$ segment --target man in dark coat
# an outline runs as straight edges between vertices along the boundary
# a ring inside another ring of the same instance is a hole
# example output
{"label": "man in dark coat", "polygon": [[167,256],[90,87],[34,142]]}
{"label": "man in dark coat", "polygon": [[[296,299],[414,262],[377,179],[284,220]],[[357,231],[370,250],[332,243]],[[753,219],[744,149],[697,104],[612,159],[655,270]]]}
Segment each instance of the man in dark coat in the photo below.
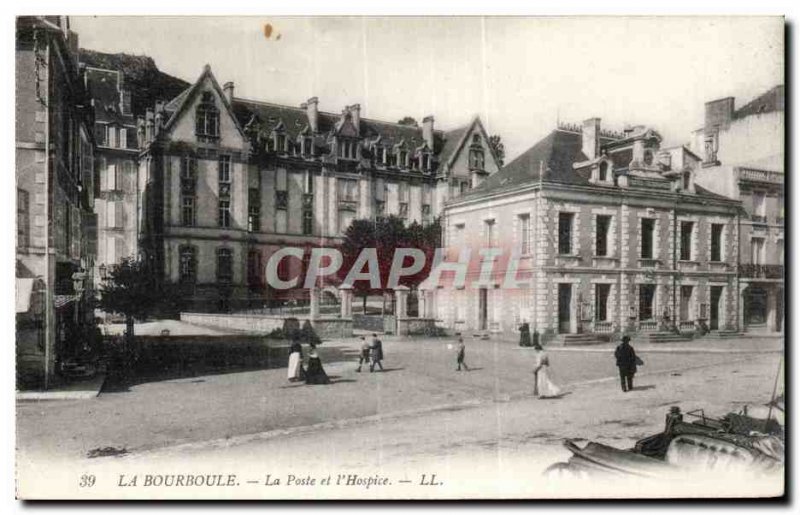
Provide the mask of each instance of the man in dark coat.
{"label": "man in dark coat", "polygon": [[614,353],[616,360],[616,364],[619,370],[621,386],[624,393],[633,389],[633,378],[636,372],[638,360],[634,349],[630,344],[630,337],[626,335],[622,337],[622,343],[617,346]]}
{"label": "man in dark coat", "polygon": [[383,365],[382,367],[383,353],[382,344],[381,340],[377,338],[377,334],[373,333],[373,339],[371,345],[371,355],[370,372],[373,372],[376,365],[383,371]]}

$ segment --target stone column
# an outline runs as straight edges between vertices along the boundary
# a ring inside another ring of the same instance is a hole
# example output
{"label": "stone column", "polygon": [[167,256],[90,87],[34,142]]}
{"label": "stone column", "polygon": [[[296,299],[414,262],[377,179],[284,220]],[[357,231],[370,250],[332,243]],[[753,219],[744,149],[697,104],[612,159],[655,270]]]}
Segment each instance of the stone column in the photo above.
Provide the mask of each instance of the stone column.
{"label": "stone column", "polygon": [[425,289],[421,289],[418,293],[420,302],[419,307],[419,318],[434,318],[432,301],[433,291]]}
{"label": "stone column", "polygon": [[320,313],[319,309],[320,293],[319,289],[315,288],[311,288],[309,291],[310,297],[310,319],[314,320],[319,318]]}
{"label": "stone column", "polygon": [[340,293],[341,309],[341,313],[340,311],[341,318],[346,319],[352,318],[352,305],[353,295],[352,286],[344,284],[339,288]]}
{"label": "stone column", "polygon": [[747,284],[740,284],[737,298],[738,306],[737,329],[740,333],[745,331],[745,312],[744,314],[746,303],[745,301],[747,293]]}
{"label": "stone column", "polygon": [[571,288],[572,292],[570,297],[571,303],[570,309],[571,313],[570,322],[570,333],[574,334],[578,333],[579,319],[581,316],[580,310],[581,310],[580,302],[578,298],[580,288],[578,283],[572,283]]}
{"label": "stone column", "polygon": [[407,318],[407,301],[409,293],[409,288],[405,286],[400,285],[395,289],[396,303],[396,315],[398,319]]}

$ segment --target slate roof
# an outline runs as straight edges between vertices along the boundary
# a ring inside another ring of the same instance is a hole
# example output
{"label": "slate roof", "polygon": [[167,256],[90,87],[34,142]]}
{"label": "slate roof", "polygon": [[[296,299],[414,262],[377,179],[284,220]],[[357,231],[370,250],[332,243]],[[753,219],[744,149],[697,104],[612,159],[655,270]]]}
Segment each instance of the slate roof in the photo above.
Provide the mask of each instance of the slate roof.
{"label": "slate roof", "polygon": [[108,122],[125,123],[129,124],[133,123],[133,119],[132,115],[122,115],[120,112],[120,92],[118,88],[120,80],[118,73],[112,70],[105,70],[89,68],[86,71],[87,84],[90,96],[94,101],[95,108],[94,111],[96,121],[103,122]]}
{"label": "slate roof", "polygon": [[777,85],[751,101],[741,108],[736,111],[734,117],[738,119],[751,115],[785,110],[785,90],[784,85]]}
{"label": "slate roof", "polygon": [[[580,133],[556,129],[493,175],[489,176],[477,187],[458,197],[457,201],[475,198],[490,194],[512,191],[523,186],[543,182],[582,186],[594,186],[584,172],[573,170],[573,164],[589,160],[587,156],[581,151],[582,137]],[[702,198],[732,200],[727,197],[712,192],[700,186],[695,186],[695,196]],[[611,139],[601,138],[601,144],[612,141]],[[540,177],[540,169],[544,177]]]}

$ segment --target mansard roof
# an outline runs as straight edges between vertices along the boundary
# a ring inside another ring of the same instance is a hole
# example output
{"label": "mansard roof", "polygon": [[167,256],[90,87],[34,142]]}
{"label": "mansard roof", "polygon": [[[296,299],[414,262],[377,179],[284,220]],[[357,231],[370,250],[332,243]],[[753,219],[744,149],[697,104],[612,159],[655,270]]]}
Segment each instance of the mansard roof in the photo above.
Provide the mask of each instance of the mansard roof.
{"label": "mansard roof", "polygon": [[[290,106],[242,98],[234,98],[230,104],[211,72],[210,68],[207,64],[203,73],[195,83],[164,105],[165,111],[170,114],[167,128],[191,102],[191,98],[206,75],[210,76],[225,105],[231,112],[239,129],[245,128],[249,131],[254,130],[263,137],[272,133],[276,128],[281,128],[290,139],[297,139],[299,135],[309,133],[309,120],[306,108]],[[358,137],[367,144],[374,142],[391,149],[403,143],[408,150],[413,151],[425,148],[426,143],[423,137],[423,127],[401,124],[361,117],[359,121]],[[468,125],[449,131],[433,130],[433,151],[435,170],[450,166],[464,146],[468,135],[476,126],[488,143],[488,136],[477,115]],[[344,113],[337,114],[319,111],[315,139],[318,148],[323,148],[342,126]],[[498,162],[494,152],[490,147],[491,158]]]}

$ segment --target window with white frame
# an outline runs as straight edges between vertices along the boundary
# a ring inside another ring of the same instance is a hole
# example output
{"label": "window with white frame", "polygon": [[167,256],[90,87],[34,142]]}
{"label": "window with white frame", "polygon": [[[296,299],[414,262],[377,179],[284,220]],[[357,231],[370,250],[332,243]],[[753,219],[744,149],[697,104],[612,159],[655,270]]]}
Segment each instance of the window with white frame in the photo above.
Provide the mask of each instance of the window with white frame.
{"label": "window with white frame", "polygon": [[487,247],[493,247],[495,242],[495,219],[488,219],[484,221],[484,245]]}

